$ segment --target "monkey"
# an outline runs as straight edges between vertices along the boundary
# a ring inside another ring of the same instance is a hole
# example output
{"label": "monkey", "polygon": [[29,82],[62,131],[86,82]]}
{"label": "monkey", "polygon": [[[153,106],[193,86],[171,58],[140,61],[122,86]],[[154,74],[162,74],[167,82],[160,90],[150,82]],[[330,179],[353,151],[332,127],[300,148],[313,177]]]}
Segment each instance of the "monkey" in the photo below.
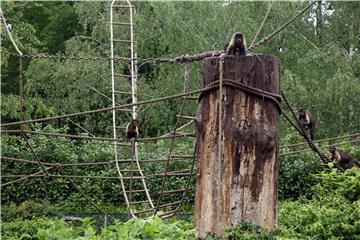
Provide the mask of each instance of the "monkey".
{"label": "monkey", "polygon": [[315,132],[316,124],[315,120],[310,113],[311,112],[306,111],[304,108],[300,108],[298,111],[298,118],[302,125],[305,131],[309,131],[311,140],[314,140],[314,136]]}
{"label": "monkey", "polygon": [[353,167],[354,165],[354,164],[359,167],[360,167],[360,163],[346,152],[337,148],[335,145],[331,145],[329,148],[330,155],[330,159],[333,160],[333,163],[338,165],[339,166],[344,170],[346,170]]}
{"label": "monkey", "polygon": [[228,45],[227,44],[226,53],[229,55],[236,55],[245,56],[246,54],[246,41],[244,36],[242,32],[236,32],[232,37]]}
{"label": "monkey", "polygon": [[137,123],[136,119],[132,119],[128,125],[127,124],[126,131],[126,139],[133,139],[131,138],[137,139],[138,135],[139,135],[138,130]]}
{"label": "monkey", "polygon": [[131,140],[132,157],[134,157],[135,153],[135,141],[137,138],[139,134],[138,132],[138,128],[136,119],[132,119],[128,125],[127,124],[126,131],[126,139]]}

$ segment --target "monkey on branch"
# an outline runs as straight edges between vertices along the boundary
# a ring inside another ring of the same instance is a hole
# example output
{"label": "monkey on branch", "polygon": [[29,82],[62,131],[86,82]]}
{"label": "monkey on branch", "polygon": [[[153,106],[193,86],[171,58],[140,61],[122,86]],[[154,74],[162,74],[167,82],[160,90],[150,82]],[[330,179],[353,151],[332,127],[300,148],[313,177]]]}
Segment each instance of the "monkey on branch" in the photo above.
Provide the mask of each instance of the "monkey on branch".
{"label": "monkey on branch", "polygon": [[304,130],[309,132],[311,140],[314,140],[315,129],[316,127],[316,122],[315,120],[310,113],[303,108],[300,108],[298,111],[298,118]]}
{"label": "monkey on branch", "polygon": [[332,162],[341,168],[341,169],[346,170],[353,167],[355,163],[355,165],[360,168],[360,163],[346,152],[337,148],[335,145],[331,145],[329,148],[330,155],[330,159],[334,161]]}

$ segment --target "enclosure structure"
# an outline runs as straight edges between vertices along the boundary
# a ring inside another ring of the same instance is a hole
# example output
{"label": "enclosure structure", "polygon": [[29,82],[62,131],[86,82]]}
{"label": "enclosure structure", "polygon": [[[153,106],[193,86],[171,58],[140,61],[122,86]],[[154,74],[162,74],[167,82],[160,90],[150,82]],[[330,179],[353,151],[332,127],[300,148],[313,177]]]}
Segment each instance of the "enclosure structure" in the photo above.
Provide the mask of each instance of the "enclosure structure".
{"label": "enclosure structure", "polygon": [[277,225],[278,199],[277,187],[279,144],[278,124],[279,112],[279,59],[271,55],[256,55],[254,56],[225,56],[205,58],[203,65],[203,86],[210,90],[202,92],[197,118],[197,186],[195,200],[195,213],[194,222],[200,237],[204,237],[210,233],[222,233],[227,228],[243,220],[247,220],[271,230]]}
{"label": "enclosure structure", "polygon": [[[197,101],[199,93],[201,101],[200,116],[204,119],[198,118],[198,139],[199,143],[198,154],[202,158],[198,167],[198,181],[202,187],[198,189],[196,212],[198,226],[209,225],[211,233],[215,228],[213,222],[208,221],[215,215],[218,225],[232,223],[245,219],[249,219],[270,229],[277,222],[275,214],[272,225],[268,219],[261,218],[263,212],[271,212],[271,206],[265,209],[262,205],[274,189],[264,189],[270,186],[276,186],[276,181],[270,177],[276,174],[276,164],[271,165],[276,158],[278,149],[277,130],[276,126],[277,113],[270,111],[277,102],[278,96],[269,92],[278,93],[278,82],[274,82],[277,78],[278,62],[275,58],[261,55],[246,57],[246,61],[241,60],[237,63],[230,57],[225,57],[225,63],[219,62],[220,58],[214,57],[205,60],[205,65],[209,65],[212,70],[204,73],[204,88],[192,90],[189,86],[189,66],[191,62],[200,61],[209,56],[219,56],[223,51],[213,51],[196,54],[179,56],[169,59],[142,59],[143,63],[162,64],[170,64],[177,63],[184,64],[183,89],[182,93],[143,100],[141,93],[137,94],[137,63],[136,46],[133,34],[133,7],[130,1],[111,1],[109,25],[110,29],[110,56],[98,56],[32,55],[22,54],[12,40],[18,54],[8,53],[19,58],[19,80],[23,78],[22,58],[46,59],[50,61],[60,59],[77,63],[84,61],[105,61],[109,63],[109,81],[112,85],[112,98],[90,86],[95,92],[112,101],[111,107],[90,110],[36,119],[19,119],[24,121],[1,124],[2,133],[40,135],[55,138],[65,138],[109,142],[114,152],[115,157],[102,162],[88,160],[79,163],[51,162],[39,158],[29,142],[34,160],[16,158],[12,156],[2,156],[2,160],[39,165],[42,171],[28,174],[1,176],[5,178],[15,180],[3,182],[2,187],[21,182],[30,178],[66,178],[78,192],[101,212],[110,216],[92,201],[73,180],[78,179],[105,179],[122,184],[119,188],[124,198],[119,201],[120,204],[126,203],[131,217],[146,216],[155,214],[164,218],[174,216],[184,201],[193,177],[195,157],[193,148],[177,148],[176,139],[188,139],[194,136],[193,129],[194,117],[186,115],[194,113],[193,109],[186,111],[190,101]],[[123,138],[126,124],[139,115],[138,106],[154,104],[179,98],[180,105],[176,117],[176,122],[171,132],[161,136],[138,138],[133,151],[129,141]],[[7,127],[27,125],[31,123],[68,119],[82,130],[81,126],[68,118],[112,111],[112,137],[96,136],[86,130],[87,135],[71,135],[65,133],[32,131],[25,129],[7,131]],[[170,140],[169,148],[165,157],[149,156],[137,151],[150,142],[155,142],[159,140]],[[113,169],[113,175],[70,175],[66,168],[86,167],[100,166]],[[269,40],[311,7],[311,3],[275,31],[248,48],[252,49]],[[227,192],[225,188],[212,185],[212,179],[204,177],[211,169],[205,164],[211,164],[217,174],[207,176],[216,178],[216,183],[233,184],[232,190]],[[213,215],[203,214],[207,221],[198,219],[208,207],[217,208],[213,201],[219,201],[220,211],[208,211]],[[19,81],[20,103],[24,101],[23,81]],[[222,92],[224,86],[222,101],[217,102],[215,88]],[[244,134],[259,136],[260,143],[254,143],[248,135],[245,139]],[[229,206],[223,204],[229,199],[235,204],[228,213]],[[219,170],[225,165],[225,160],[230,163],[223,173]],[[251,195],[256,200],[251,206],[247,202]],[[228,116],[238,117],[243,120],[237,122]],[[258,206],[256,201],[260,203],[262,209],[247,209]],[[216,136],[216,132],[210,132],[217,127],[221,134]],[[276,211],[276,196],[273,196],[273,206]],[[207,199],[206,192],[212,193],[211,198]],[[218,78],[222,81],[215,84],[213,80]],[[200,146],[209,146],[208,152]],[[124,66],[128,66],[128,73],[124,72]],[[250,210],[259,214],[247,214]],[[206,163],[205,157],[213,160]],[[20,116],[24,109],[20,106]],[[236,180],[231,182],[229,175]],[[237,90],[242,88],[243,94]],[[4,15],[2,19],[6,26]],[[224,69],[219,73],[219,67]],[[270,179],[275,182],[265,182]],[[219,104],[218,111],[215,104]],[[189,141],[194,144],[193,138]],[[235,126],[238,130],[233,132]],[[235,91],[233,96],[230,91]],[[231,104],[236,105],[231,109]]]}

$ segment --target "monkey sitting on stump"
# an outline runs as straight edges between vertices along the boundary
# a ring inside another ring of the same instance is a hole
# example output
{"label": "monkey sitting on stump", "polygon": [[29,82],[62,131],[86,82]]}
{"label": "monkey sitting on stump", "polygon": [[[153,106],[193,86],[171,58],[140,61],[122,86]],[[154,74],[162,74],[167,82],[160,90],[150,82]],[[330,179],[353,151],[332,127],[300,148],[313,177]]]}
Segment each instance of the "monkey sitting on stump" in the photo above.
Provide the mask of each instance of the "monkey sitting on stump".
{"label": "monkey sitting on stump", "polygon": [[346,152],[337,148],[335,145],[331,145],[329,148],[330,155],[330,159],[333,160],[333,163],[336,164],[344,170],[346,170],[353,167],[354,164],[359,167],[360,167],[360,163],[351,156]]}
{"label": "monkey sitting on stump", "polygon": [[305,131],[309,131],[311,140],[314,140],[314,136],[316,125],[315,119],[314,119],[310,113],[303,108],[300,108],[298,111],[298,118],[301,123],[303,128]]}
{"label": "monkey sitting on stump", "polygon": [[232,37],[226,49],[226,53],[229,55],[234,55],[245,56],[246,54],[246,41],[244,36],[243,33],[239,32],[236,32]]}

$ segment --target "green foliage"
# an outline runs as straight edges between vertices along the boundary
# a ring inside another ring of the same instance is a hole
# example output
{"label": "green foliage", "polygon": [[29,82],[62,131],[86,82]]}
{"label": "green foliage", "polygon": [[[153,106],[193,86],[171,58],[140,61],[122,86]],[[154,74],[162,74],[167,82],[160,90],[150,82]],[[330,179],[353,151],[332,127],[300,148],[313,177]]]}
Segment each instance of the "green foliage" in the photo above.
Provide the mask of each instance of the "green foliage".
{"label": "green foliage", "polygon": [[225,239],[230,240],[235,240],[239,239],[248,240],[276,240],[275,233],[270,233],[260,227],[255,225],[255,224],[248,222],[240,222],[242,223],[236,225],[232,228],[226,231],[225,234]]}
{"label": "green foliage", "polygon": [[[359,239],[360,219],[359,183],[360,173],[357,169],[351,169],[341,173],[334,169],[330,172],[318,174],[319,184],[313,188],[314,198],[310,200],[304,199],[297,201],[285,201],[281,202],[279,218],[280,222],[278,231],[269,232],[249,222],[243,222],[226,231],[223,239],[257,239],[323,239]],[[196,239],[196,234],[190,222],[174,220],[166,223],[156,217],[147,219],[132,219],[124,223],[116,222],[99,232],[95,229],[94,224],[90,219],[83,219],[80,226],[74,227],[67,224],[62,220],[39,219],[27,220],[16,219],[16,221],[2,222],[2,236],[8,239],[31,238],[46,239],[65,239],[142,239]],[[30,207],[31,203],[20,206],[23,210],[26,206],[33,211],[18,210],[29,216],[36,211],[37,206]],[[219,239],[219,237],[209,237],[206,239]]]}
{"label": "green foliage", "polygon": [[[74,239],[75,235],[73,229],[66,224],[63,220],[57,220],[59,219],[52,220],[45,218],[36,218],[32,220],[23,220],[19,219],[15,221],[5,222],[1,222],[1,234],[4,239],[14,240],[21,239],[26,240],[31,239]],[[51,231],[52,235],[47,234],[45,233]],[[50,236],[53,236],[57,238],[50,238]],[[49,237],[46,238],[46,234]]]}
{"label": "green foliage", "polygon": [[52,204],[51,206],[49,202],[44,201],[40,202],[29,201],[25,201],[18,205],[12,203],[8,205],[2,205],[1,210],[1,220],[7,222],[12,221],[18,218],[25,219],[31,219],[34,217],[45,217],[58,216],[59,214],[58,209],[56,209]]}
{"label": "green foliage", "polygon": [[[313,190],[314,186],[327,186],[328,183],[338,181],[337,185],[345,181],[339,179],[331,181],[331,179],[324,181],[322,180],[326,177],[343,177],[346,179],[345,175],[337,175],[336,172],[331,172],[331,175],[326,175],[329,173],[329,169],[324,167],[317,155],[311,151],[307,151],[294,154],[280,156],[279,165],[279,195],[281,199],[287,199],[289,198],[296,199],[301,196],[308,198],[313,197]],[[346,151],[356,159],[360,159],[360,150],[357,146],[351,145],[339,145],[338,147]],[[319,143],[319,148],[327,150],[329,142]],[[292,135],[288,135],[284,140],[289,142],[293,141],[297,142],[300,140],[294,140]],[[318,177],[317,175],[323,172],[324,171],[324,176]],[[289,149],[290,152],[295,150]]]}
{"label": "green foliage", "polygon": [[360,178],[360,171],[354,168],[343,172],[338,172],[335,170],[329,173],[323,173],[319,175],[320,182],[314,189],[315,197],[311,200],[293,201],[295,202],[286,201],[281,204],[280,209],[280,221],[281,239],[359,239],[360,230],[360,202],[359,198]]}
{"label": "green foliage", "polygon": [[127,239],[131,240],[142,239],[154,240],[161,239],[173,240],[180,239],[197,239],[195,230],[193,229],[191,224],[184,221],[178,221],[171,223],[166,223],[157,217],[146,219],[132,219],[124,223],[116,222],[114,224],[102,229],[100,233],[98,234],[91,220],[86,218],[81,221],[81,225],[77,227],[73,227],[66,223],[62,220],[58,219],[53,220],[47,219],[20,220],[9,222],[2,222],[1,234],[5,238],[10,240],[15,239],[31,239],[48,240],[87,239],[101,240],[120,239]]}
{"label": "green foliage", "polygon": [[280,228],[283,238],[281,239],[340,239],[346,235],[346,239],[358,239],[360,223],[359,201],[352,203],[348,203],[344,198],[338,197],[328,197],[326,201],[322,201],[314,200],[302,203],[296,202],[286,202],[281,205],[280,212]]}
{"label": "green foliage", "polygon": [[281,199],[288,198],[296,199],[300,196],[312,197],[312,193],[311,188],[318,183],[318,179],[313,175],[318,173],[324,169],[317,155],[310,151],[311,152],[305,152],[294,155],[281,156],[279,163],[279,195]]}
{"label": "green foliage", "polygon": [[313,188],[316,193],[316,197],[320,199],[326,198],[330,196],[339,196],[344,197],[347,201],[352,202],[358,201],[360,198],[360,172],[357,167],[353,168],[345,171],[346,172],[341,172],[337,169],[333,169],[330,173],[322,173],[318,175],[319,183]]}
{"label": "green foliage", "polygon": [[[38,98],[27,98],[24,102],[24,119],[32,119],[37,118],[48,117],[54,115],[55,110],[51,107],[47,106],[42,99]],[[20,103],[19,96],[11,94],[7,95],[3,94],[1,96],[1,118],[3,122],[18,121],[20,120],[19,113]]]}
{"label": "green foliage", "polygon": [[[57,138],[56,141],[52,138],[37,135],[39,136],[32,136],[29,140],[38,156],[42,161],[50,163],[77,163],[95,161],[100,161],[104,162],[109,161],[113,158],[112,146],[105,142],[86,142]],[[66,179],[54,177],[45,182],[40,178],[32,178],[19,184],[11,184],[3,187],[1,193],[3,203],[13,202],[20,203],[26,200],[40,200],[45,199],[51,202],[60,202],[67,199],[77,201],[85,201],[83,198]],[[112,199],[117,202],[121,197],[118,184],[114,185],[114,181],[99,181],[86,179],[78,183],[83,190],[96,199]],[[18,158],[32,160],[32,155],[23,139],[16,136],[10,136],[8,137],[2,136],[2,156],[10,156]],[[38,165],[19,163],[11,161],[2,161],[2,165],[1,172],[3,176],[11,174],[15,175],[30,174],[39,171]],[[114,175],[114,168],[111,164],[85,168],[65,168],[66,173],[72,175],[101,175],[105,176]],[[56,175],[61,173],[59,169],[53,167],[51,174]],[[44,131],[55,131],[50,126],[44,129]],[[84,208],[95,210],[86,205],[85,203]],[[6,178],[3,183],[11,180],[11,178]],[[76,209],[82,210],[77,205]]]}
{"label": "green foliage", "polygon": [[[360,112],[351,110],[360,108],[360,100],[359,96],[360,90],[360,86],[358,83],[358,78],[352,66],[351,61],[342,48],[331,45],[329,50],[314,50],[310,51],[302,58],[298,60],[299,64],[304,67],[300,69],[288,70],[284,70],[283,88],[288,95],[293,105],[298,108],[303,107],[310,111],[317,121],[316,138],[329,137],[329,132],[333,137],[346,132],[351,133],[356,132],[356,129],[360,129],[359,121],[353,121],[356,119],[360,119]],[[303,70],[308,68],[308,72]]]}
{"label": "green foliage", "polygon": [[[98,211],[76,189],[67,179],[53,176],[49,181],[45,181],[41,178],[31,178],[18,184],[10,184],[2,187],[1,195],[3,204],[8,204],[12,202],[19,204],[27,200],[40,201],[44,199],[53,204],[61,204],[63,212],[89,213]],[[107,142],[70,140],[65,138],[57,138],[38,135],[29,135],[29,141],[40,160],[49,163],[65,163],[108,162],[114,159],[112,143]],[[168,142],[164,141],[152,144],[147,144],[140,148],[139,156],[141,159],[154,160],[152,164],[143,165],[143,172],[146,176],[157,174],[148,179],[147,184],[152,194],[157,194],[161,189],[168,153]],[[86,178],[84,179],[75,179],[76,184],[95,202],[103,206],[125,204],[120,185],[116,179],[102,180]],[[34,160],[25,141],[19,136],[2,136],[2,156],[31,160]],[[8,160],[2,160],[1,174],[5,177],[1,180],[5,183],[14,179],[5,176],[29,174],[40,171],[36,164],[21,163]],[[65,172],[69,175],[92,176],[116,176],[115,166],[111,164],[102,165],[75,167],[65,167]],[[174,178],[166,181],[164,186],[166,190],[178,189],[182,186],[189,186],[189,200],[194,200],[194,180],[188,185],[187,176]],[[193,153],[193,141],[180,141],[173,153],[181,155]],[[175,171],[181,169],[190,169],[192,161],[179,161],[170,163],[167,171]],[[50,126],[43,128],[37,125],[34,130],[50,132],[66,132],[67,128],[56,130]],[[119,155],[120,159],[131,159],[131,148],[125,149]],[[179,195],[168,194],[162,199],[166,201],[178,201]],[[64,174],[56,167],[50,170],[51,175]],[[133,184],[133,189],[141,189],[140,182],[138,181]],[[134,194],[132,199],[143,200],[139,194]],[[126,189],[129,183],[125,181]],[[121,167],[127,168],[127,164]]]}

